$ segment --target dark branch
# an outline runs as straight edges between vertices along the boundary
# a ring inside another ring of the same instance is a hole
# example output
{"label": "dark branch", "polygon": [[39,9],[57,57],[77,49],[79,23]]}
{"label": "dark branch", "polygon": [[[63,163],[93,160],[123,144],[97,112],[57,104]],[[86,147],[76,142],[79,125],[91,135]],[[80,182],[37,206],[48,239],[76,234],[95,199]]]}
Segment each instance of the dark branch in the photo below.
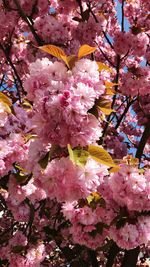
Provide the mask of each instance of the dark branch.
{"label": "dark branch", "polygon": [[122,32],[124,32],[124,2],[126,1],[123,0],[122,2],[121,9],[122,15],[121,28]]}
{"label": "dark branch", "polygon": [[124,111],[118,120],[116,125],[115,128],[116,129],[119,127],[123,119],[127,113],[130,107],[134,102],[136,100],[132,100],[132,101],[128,103],[124,110]]}
{"label": "dark branch", "polygon": [[139,247],[136,248],[125,252],[125,254],[121,267],[130,267],[128,266],[136,267],[138,256],[140,251]]}
{"label": "dark branch", "polygon": [[77,4],[78,3],[80,10],[80,14],[83,19],[84,14],[83,13],[83,9],[82,5],[81,0],[76,0]]}
{"label": "dark branch", "polygon": [[92,267],[99,267],[98,260],[97,259],[97,255],[96,251],[92,250],[89,250],[88,253],[90,257],[92,265]]}
{"label": "dark branch", "polygon": [[107,257],[107,262],[106,267],[112,267],[115,259],[120,250],[116,243],[113,243],[113,244],[110,249],[109,252],[108,256]]}
{"label": "dark branch", "polygon": [[[24,88],[23,87],[22,82],[13,63],[12,64],[11,58],[10,58],[8,53],[6,49],[5,49],[1,43],[0,44],[0,48],[3,52],[9,65],[10,65],[13,71],[16,78],[19,83],[22,93],[25,94]],[[18,86],[17,90],[20,103],[21,101],[21,93]]]}
{"label": "dark branch", "polygon": [[30,29],[38,45],[41,46],[45,43],[44,42],[38,35],[35,30],[33,26],[33,23],[31,19],[26,15],[22,9],[20,4],[18,0],[14,0],[14,2],[18,10],[18,12],[22,19],[26,22]]}
{"label": "dark branch", "polygon": [[137,157],[140,161],[143,154],[143,151],[148,139],[150,136],[150,119],[149,119],[145,127],[145,129],[142,136],[137,149],[136,154],[136,159]]}
{"label": "dark branch", "polygon": [[[119,76],[120,64],[121,60],[119,55],[117,55],[117,63],[116,70],[117,74],[116,72],[115,83],[118,85],[115,85],[115,90],[117,94],[118,88]],[[107,119],[107,121],[104,128],[102,136],[99,141],[98,143],[100,146],[103,142],[103,140],[106,134],[109,124],[111,120],[111,114],[110,114]],[[111,108],[112,110],[115,104],[116,98],[116,93],[113,98],[112,105],[111,104]]]}
{"label": "dark branch", "polygon": [[92,15],[96,23],[98,23],[99,22],[91,7],[91,3],[89,3],[91,2],[87,3],[87,5],[89,9],[89,11]]}
{"label": "dark branch", "polygon": [[111,48],[114,50],[114,48],[106,33],[103,31],[104,36]]}
{"label": "dark branch", "polygon": [[97,42],[95,42],[96,44],[103,56],[108,62],[111,66],[115,68],[116,67],[113,63],[112,61],[111,63],[111,61],[103,51],[100,47]]}

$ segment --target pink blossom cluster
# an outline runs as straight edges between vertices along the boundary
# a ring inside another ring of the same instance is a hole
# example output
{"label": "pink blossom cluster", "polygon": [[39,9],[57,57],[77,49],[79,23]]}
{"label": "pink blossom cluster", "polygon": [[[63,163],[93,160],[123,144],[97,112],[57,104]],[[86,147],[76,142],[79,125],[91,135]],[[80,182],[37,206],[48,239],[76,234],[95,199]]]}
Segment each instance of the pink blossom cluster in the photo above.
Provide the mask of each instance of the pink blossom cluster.
{"label": "pink blossom cluster", "polygon": [[[90,253],[94,252],[99,265],[103,266],[109,258],[114,241],[122,252],[116,257],[123,264],[124,253],[126,258],[126,250],[148,247],[150,242],[150,135],[149,127],[150,119],[150,17],[149,13],[150,1],[146,0],[119,0],[120,4],[116,1],[108,0],[86,0],[76,1],[40,0],[36,1],[24,0],[0,0],[0,72],[0,158],[0,265],[15,267],[66,266],[70,264],[77,266],[84,265],[94,266]],[[57,50],[56,56],[59,60],[47,53],[43,53],[41,45],[56,45],[53,52]],[[82,44],[91,45],[86,47],[81,56],[79,52]],[[94,154],[90,153],[90,145],[96,146]],[[117,9],[121,7],[121,12],[118,19]],[[63,49],[67,57],[60,55],[64,53],[58,49]],[[79,159],[74,152],[80,151]],[[129,29],[127,29],[125,18],[129,24]],[[69,62],[65,66],[65,60]]]}
{"label": "pink blossom cluster", "polygon": [[25,145],[23,137],[19,134],[12,134],[6,139],[0,139],[0,175],[3,176],[13,169],[13,168],[12,164],[15,162],[21,163],[25,161],[27,158],[28,147],[29,146]]}
{"label": "pink blossom cluster", "polygon": [[[91,45],[94,45],[95,40],[101,35],[103,30],[105,30],[107,25],[107,21],[104,16],[98,16],[96,24],[94,18],[91,17],[89,18],[87,23],[83,22],[78,23],[72,32],[72,35],[75,41],[79,40],[80,44],[88,43],[87,42]],[[92,28],[92,32],[91,30]]]}
{"label": "pink blossom cluster", "polygon": [[[17,231],[10,241],[7,247],[2,248],[1,252],[0,253],[2,259],[8,257],[9,261],[11,267],[20,267],[18,266],[27,267],[39,267],[41,262],[44,260],[45,256],[45,247],[43,243],[42,245],[42,242],[35,246],[31,246],[27,249],[27,240],[26,236],[21,233],[23,232]],[[23,252],[24,250],[28,250],[27,251],[26,256],[20,255],[17,251],[17,249]]]}
{"label": "pink blossom cluster", "polygon": [[148,36],[144,33],[140,33],[136,35],[135,35],[131,32],[120,32],[120,31],[115,34],[114,43],[114,48],[116,53],[120,55],[125,55],[128,53],[134,56],[136,56],[140,57],[145,55],[149,43],[149,39]]}
{"label": "pink blossom cluster", "polygon": [[[106,212],[104,208],[100,207],[98,207],[94,210],[93,211],[90,207],[86,206],[82,208],[74,208],[75,204],[73,203],[69,203],[69,202],[63,205],[63,212],[66,218],[70,220],[72,225],[70,229],[70,233],[72,234],[73,240],[76,243],[78,243],[82,245],[85,245],[93,249],[102,246],[106,238],[106,237],[109,233],[108,228],[106,224],[106,221],[108,224],[108,219],[106,216]],[[114,215],[112,211],[110,218],[112,219]]]}
{"label": "pink blossom cluster", "polygon": [[[34,8],[36,7],[36,16],[38,15],[42,15],[43,13],[47,13],[49,8],[49,2],[46,0],[47,1],[41,0],[39,0],[37,4],[34,2],[32,2],[28,0],[20,0],[19,3],[20,7],[24,10],[25,14],[29,15],[32,14]],[[7,7],[9,10],[14,9],[16,12],[16,6],[17,6],[15,1],[11,0],[9,0],[7,3]],[[4,6],[5,8],[5,4],[4,2]]]}
{"label": "pink blossom cluster", "polygon": [[149,178],[150,173],[149,170],[146,170],[145,173],[140,173],[139,169],[135,167],[131,167],[127,165],[122,165],[120,170],[116,173],[112,174],[108,183],[114,199],[118,204],[118,205],[122,207],[126,206],[127,207],[129,211],[142,211],[149,210],[150,208],[150,201],[149,197],[150,191],[150,182]]}
{"label": "pink blossom cluster", "polygon": [[150,237],[150,222],[149,217],[148,217],[142,216],[144,217],[139,217],[136,223],[127,223],[122,227],[118,229],[114,226],[110,227],[110,235],[113,239],[121,248],[125,248],[129,250],[135,248],[140,245],[145,243],[146,245],[149,241]]}
{"label": "pink blossom cluster", "polygon": [[[127,150],[127,144],[126,144],[123,142],[124,138],[123,136],[119,135],[120,136],[116,135],[116,137],[112,128],[110,133],[105,140],[105,141],[107,148],[109,151],[114,157],[115,158],[119,159],[123,157],[121,156],[126,156],[128,151]],[[115,145],[114,143],[115,140]],[[113,135],[113,139],[112,137]]]}
{"label": "pink blossom cluster", "polygon": [[35,29],[37,29],[38,35],[48,43],[50,42],[55,43],[57,43],[58,42],[63,44],[71,39],[71,36],[69,36],[69,29],[68,31],[69,26],[67,22],[66,20],[66,22],[60,18],[59,20],[53,16],[51,15],[44,15],[46,16],[37,17],[34,22]]}
{"label": "pink blossom cluster", "polygon": [[143,96],[140,97],[139,102],[138,104],[138,102],[134,103],[134,107],[133,105],[134,110],[136,113],[139,125],[143,125],[147,123],[148,121],[148,119],[150,115],[150,94]]}
{"label": "pink blossom cluster", "polygon": [[5,13],[1,10],[0,11],[0,21],[1,29],[0,36],[0,40],[5,42],[13,30],[14,26],[18,21],[19,17],[17,13],[14,11],[9,12]]}
{"label": "pink blossom cluster", "polygon": [[[47,167],[37,178],[40,182],[42,187],[46,192],[47,196],[52,199],[56,197],[59,202],[68,201],[77,201],[77,200],[88,196],[92,192],[96,191],[98,185],[99,185],[100,181],[104,176],[108,174],[107,168],[97,163],[93,159],[88,159],[88,160],[84,168],[79,166],[74,165],[70,159],[61,157],[63,158],[59,159],[52,160]],[[42,180],[39,178],[42,174]],[[35,182],[36,184],[36,179]]]}
{"label": "pink blossom cluster", "polygon": [[120,89],[121,91],[124,95],[135,96],[138,94],[142,96],[146,95],[150,93],[149,83],[150,77],[150,67],[148,66],[144,67],[140,67],[131,69],[129,67],[129,71],[123,74],[122,77],[121,84],[122,82]]}
{"label": "pink blossom cluster", "polygon": [[74,147],[79,145],[84,146],[98,140],[102,130],[100,123],[93,115],[88,112],[94,105],[96,99],[105,92],[105,87],[99,76],[98,67],[97,63],[87,59],[82,59],[77,62],[72,70],[68,70],[62,63],[58,62],[53,63],[46,58],[38,60],[30,65],[30,74],[24,85],[28,93],[27,97],[29,100],[34,101],[32,122],[35,126],[35,130],[38,135],[43,141],[58,144],[63,147],[69,143]]}
{"label": "pink blossom cluster", "polygon": [[[150,229],[148,216],[136,217],[138,212],[149,211],[150,207],[149,190],[149,172],[148,170],[140,174],[138,168],[123,164],[120,170],[109,177],[101,177],[98,191],[103,198],[106,204],[103,207],[98,204],[93,208],[88,206],[80,207],[77,206],[76,202],[67,202],[63,206],[63,212],[66,218],[70,220],[72,225],[70,229],[74,242],[80,244],[89,246],[91,248],[97,248],[103,244],[106,236],[110,236],[120,247],[127,249],[132,249],[144,243],[147,244],[149,241]],[[123,218],[126,220],[124,224],[118,227],[118,223],[120,223]],[[120,213],[122,208],[127,209],[125,213]],[[120,217],[120,221],[117,220],[118,216]],[[129,234],[125,236],[125,232]]]}

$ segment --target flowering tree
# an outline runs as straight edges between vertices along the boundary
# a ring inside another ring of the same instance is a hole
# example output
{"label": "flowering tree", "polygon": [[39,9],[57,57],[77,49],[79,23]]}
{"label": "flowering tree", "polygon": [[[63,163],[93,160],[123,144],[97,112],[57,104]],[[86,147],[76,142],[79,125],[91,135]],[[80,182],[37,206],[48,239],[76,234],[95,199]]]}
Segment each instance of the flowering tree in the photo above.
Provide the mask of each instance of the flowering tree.
{"label": "flowering tree", "polygon": [[[139,266],[146,266],[149,251],[150,239],[150,48],[149,44],[150,32],[150,0],[122,0],[118,1],[108,0],[61,0],[0,0],[0,76],[1,80],[0,89],[0,226],[0,266],[20,267],[57,266],[109,267],[114,266],[130,267]],[[127,29],[125,21],[128,21],[129,29]],[[121,10],[118,17],[118,7]]]}

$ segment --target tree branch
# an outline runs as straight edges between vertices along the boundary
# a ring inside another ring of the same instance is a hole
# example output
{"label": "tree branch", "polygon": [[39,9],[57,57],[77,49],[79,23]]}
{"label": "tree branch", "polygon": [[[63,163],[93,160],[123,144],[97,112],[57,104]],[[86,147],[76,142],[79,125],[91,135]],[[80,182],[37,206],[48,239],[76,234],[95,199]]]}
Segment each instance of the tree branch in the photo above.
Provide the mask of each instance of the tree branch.
{"label": "tree branch", "polygon": [[81,0],[76,0],[77,4],[78,3],[80,10],[80,14],[83,19],[83,9],[82,5]]}
{"label": "tree branch", "polygon": [[111,63],[111,61],[103,51],[100,47],[96,41],[95,42],[95,43],[100,51],[104,57],[108,62],[111,66],[115,68],[116,67],[113,63],[112,61]]}
{"label": "tree branch", "polygon": [[93,267],[99,267],[99,265],[97,259],[97,255],[96,251],[92,250],[89,250],[88,252],[91,260],[92,266]]}
{"label": "tree branch", "polygon": [[106,33],[103,31],[104,36],[111,48],[114,50],[114,48]]}
{"label": "tree branch", "polygon": [[115,259],[117,255],[120,250],[116,243],[114,242],[109,251],[109,253],[107,257],[107,262],[106,267],[112,267]]}
{"label": "tree branch", "polygon": [[[13,63],[12,64],[11,58],[10,58],[8,53],[7,52],[7,51],[0,42],[0,48],[3,52],[5,56],[7,61],[11,67],[13,71],[15,76],[16,76],[18,82],[19,82],[21,89],[22,93],[25,94],[24,88],[23,87],[22,82]],[[20,103],[21,101],[21,93],[18,87],[17,90]]]}
{"label": "tree branch", "polygon": [[150,117],[145,127],[145,129],[142,136],[140,141],[136,152],[136,156],[135,157],[139,159],[140,161],[143,154],[143,151],[148,139],[150,136]]}
{"label": "tree branch", "polygon": [[[121,60],[119,55],[117,55],[117,63],[116,70],[117,74],[116,72],[115,83],[118,85],[115,85],[115,90],[117,93],[118,89],[119,73],[120,68],[120,64]],[[107,131],[111,118],[111,113],[108,117],[107,121],[104,128],[102,136],[99,141],[98,143],[100,146],[103,142],[103,140]],[[116,93],[113,98],[112,105],[111,104],[111,109],[113,109],[116,99]]]}
{"label": "tree branch", "polygon": [[13,0],[18,10],[18,12],[21,18],[26,22],[30,29],[38,45],[41,46],[45,43],[44,42],[38,35],[35,30],[33,26],[33,23],[29,17],[24,13],[18,0]]}
{"label": "tree branch", "polygon": [[123,119],[128,111],[130,107],[134,102],[136,100],[133,100],[129,102],[125,108],[124,111],[118,120],[116,125],[115,128],[116,129],[119,127]]}
{"label": "tree branch", "polygon": [[140,250],[138,246],[137,248],[130,250],[126,251],[125,254],[121,267],[130,267],[128,266],[136,267],[136,265],[138,257]]}
{"label": "tree branch", "polygon": [[[136,262],[137,264],[138,257],[140,250],[140,248],[138,247],[132,250],[126,251],[125,254],[123,262],[121,266],[122,267],[130,267],[128,266],[136,267]],[[136,152],[136,156],[135,157],[139,159],[140,161],[143,154],[143,151],[148,139],[150,136],[150,117],[145,127],[145,129],[142,136],[140,141]]]}
{"label": "tree branch", "polygon": [[122,2],[121,9],[122,15],[121,28],[122,32],[124,32],[124,2],[126,1],[123,0]]}

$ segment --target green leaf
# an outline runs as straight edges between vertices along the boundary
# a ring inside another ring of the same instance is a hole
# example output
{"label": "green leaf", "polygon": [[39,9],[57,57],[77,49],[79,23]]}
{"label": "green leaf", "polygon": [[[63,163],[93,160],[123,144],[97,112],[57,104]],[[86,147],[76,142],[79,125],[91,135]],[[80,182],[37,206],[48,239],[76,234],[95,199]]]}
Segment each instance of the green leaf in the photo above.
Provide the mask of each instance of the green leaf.
{"label": "green leaf", "polygon": [[15,169],[14,175],[18,184],[22,185],[26,185],[32,177],[32,173],[30,173],[25,169],[23,168],[19,165],[15,163],[14,165],[14,169]]}
{"label": "green leaf", "polygon": [[108,229],[108,225],[102,222],[99,222],[96,226],[97,232],[101,234],[102,234],[102,233],[104,229],[104,228]]}
{"label": "green leaf", "polygon": [[114,166],[116,167],[111,167],[109,171],[109,173],[114,173],[119,171],[120,170],[120,166],[118,165]]}
{"label": "green leaf", "polygon": [[107,108],[103,107],[97,106],[105,115],[109,115],[113,112],[115,111],[112,109]]}
{"label": "green leaf", "polygon": [[96,161],[107,166],[111,167],[115,167],[116,165],[113,160],[109,153],[106,150],[99,146],[89,145],[88,148],[89,155]]}
{"label": "green leaf", "polygon": [[132,34],[137,35],[145,30],[144,29],[144,28],[136,26],[134,26],[130,28],[132,32]]}
{"label": "green leaf", "polygon": [[89,111],[88,109],[88,113],[92,114],[93,115],[98,119],[99,118],[99,114],[96,106],[95,104]]}
{"label": "green leaf", "polygon": [[92,201],[98,202],[101,198],[100,194],[97,192],[93,192],[86,198],[88,202],[89,205]]}
{"label": "green leaf", "polygon": [[112,88],[107,88],[106,86],[106,89],[105,94],[108,95],[112,95],[112,96],[116,93],[114,89]]}
{"label": "green leaf", "polygon": [[22,107],[28,110],[32,110],[33,107],[29,100],[25,99],[24,98],[22,105]]}
{"label": "green leaf", "polygon": [[21,184],[26,184],[30,179],[32,175],[30,174],[31,175],[28,174],[26,175],[20,172],[21,173],[16,173],[15,176],[18,184],[23,185]]}
{"label": "green leaf", "polygon": [[68,144],[68,149],[70,160],[75,164],[81,167],[84,167],[87,161],[87,159],[89,155],[89,153],[88,152],[84,150],[79,148],[80,149],[74,149],[73,151],[70,145],[71,144]]}

